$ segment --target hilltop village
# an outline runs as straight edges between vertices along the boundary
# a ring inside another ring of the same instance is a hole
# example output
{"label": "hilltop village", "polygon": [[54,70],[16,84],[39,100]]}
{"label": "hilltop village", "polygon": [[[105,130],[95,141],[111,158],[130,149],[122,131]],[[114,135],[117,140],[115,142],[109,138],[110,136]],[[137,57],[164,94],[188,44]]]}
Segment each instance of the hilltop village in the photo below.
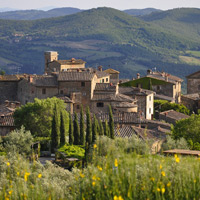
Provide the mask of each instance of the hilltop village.
{"label": "hilltop village", "polygon": [[86,62],[80,59],[71,58],[70,60],[58,60],[58,52],[49,51],[44,53],[45,62],[44,75],[18,74],[20,75],[1,75],[0,78],[0,136],[6,136],[11,130],[15,129],[13,114],[16,108],[29,102],[33,102],[35,98],[44,99],[53,97],[57,97],[65,102],[67,111],[80,113],[81,104],[90,108],[91,113],[95,114],[97,118],[103,120],[108,119],[109,105],[111,105],[114,118],[115,128],[115,135],[119,137],[129,137],[135,134],[144,139],[150,138],[157,142],[165,139],[165,133],[170,132],[171,126],[178,120],[188,118],[188,115],[171,110],[157,113],[154,107],[154,99],[161,100],[166,100],[170,102],[184,105],[193,112],[197,114],[199,107],[200,75],[200,71],[187,76],[188,86],[186,95],[181,95],[181,87],[182,79],[173,75],[163,72],[148,70],[146,76],[140,77],[139,73],[131,80],[120,80],[120,72],[110,68],[105,70],[99,65],[97,69],[93,68],[85,67]]}

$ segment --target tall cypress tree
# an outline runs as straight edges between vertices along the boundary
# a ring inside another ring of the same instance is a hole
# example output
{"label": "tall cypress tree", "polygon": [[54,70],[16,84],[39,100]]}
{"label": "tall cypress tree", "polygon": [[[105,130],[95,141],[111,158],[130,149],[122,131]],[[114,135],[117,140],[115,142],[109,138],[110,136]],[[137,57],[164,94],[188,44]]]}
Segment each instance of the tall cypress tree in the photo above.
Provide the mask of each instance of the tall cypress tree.
{"label": "tall cypress tree", "polygon": [[114,139],[114,122],[112,110],[111,106],[109,106],[109,122],[110,136],[111,139]]}
{"label": "tall cypress tree", "polygon": [[97,136],[98,122],[95,115],[94,114],[93,123],[92,130],[93,128],[92,133],[92,143],[94,143],[96,141],[97,137]]}
{"label": "tall cypress tree", "polygon": [[86,142],[87,148],[92,142],[92,126],[90,112],[89,107],[87,107],[86,116],[86,121],[87,125],[86,130]]}
{"label": "tall cypress tree", "polygon": [[84,117],[83,106],[81,106],[80,119],[80,145],[85,145],[85,128]]}
{"label": "tall cypress tree", "polygon": [[66,120],[68,120],[64,118],[66,117],[64,112],[67,112],[65,111],[61,111],[60,116],[61,123],[60,124],[60,144],[63,145],[66,143]]}
{"label": "tall cypress tree", "polygon": [[69,113],[69,144],[72,145],[74,144],[74,140],[73,131],[73,122],[71,113]]}
{"label": "tall cypress tree", "polygon": [[99,135],[104,135],[104,129],[101,119],[99,122]]}
{"label": "tall cypress tree", "polygon": [[110,137],[110,133],[108,124],[107,120],[105,120],[104,133],[105,136]]}
{"label": "tall cypress tree", "polygon": [[60,144],[60,115],[58,109],[57,104],[55,104],[54,113],[53,119],[52,121],[52,125],[51,140],[51,147],[53,153],[54,151],[54,149],[58,148]]}
{"label": "tall cypress tree", "polygon": [[78,120],[77,114],[75,111],[74,122],[74,143],[75,145],[79,145],[80,143],[80,130]]}

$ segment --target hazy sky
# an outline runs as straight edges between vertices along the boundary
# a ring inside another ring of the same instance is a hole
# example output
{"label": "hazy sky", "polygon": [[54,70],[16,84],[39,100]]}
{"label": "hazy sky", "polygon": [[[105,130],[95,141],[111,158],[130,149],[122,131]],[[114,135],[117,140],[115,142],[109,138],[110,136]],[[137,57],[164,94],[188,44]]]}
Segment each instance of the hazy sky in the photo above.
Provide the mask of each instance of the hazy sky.
{"label": "hazy sky", "polygon": [[151,7],[165,10],[168,9],[180,7],[193,7],[200,8],[200,0],[0,0],[0,8],[4,8],[7,7],[17,9],[36,9],[46,7],[74,7],[84,9],[94,8],[103,6],[110,7],[122,10],[123,9],[140,8],[144,8]]}

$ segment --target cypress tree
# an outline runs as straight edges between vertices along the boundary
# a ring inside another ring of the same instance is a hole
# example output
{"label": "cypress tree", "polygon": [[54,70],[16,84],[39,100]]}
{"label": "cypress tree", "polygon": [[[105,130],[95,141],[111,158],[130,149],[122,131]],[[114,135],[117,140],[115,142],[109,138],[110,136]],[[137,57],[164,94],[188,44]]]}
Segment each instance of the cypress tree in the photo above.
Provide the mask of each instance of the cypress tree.
{"label": "cypress tree", "polygon": [[107,120],[105,120],[104,133],[105,136],[110,137],[110,133],[108,124]]}
{"label": "cypress tree", "polygon": [[52,121],[52,125],[51,140],[51,147],[53,153],[54,151],[54,149],[58,148],[60,144],[60,115],[58,111],[57,104],[55,104],[54,113],[53,119]]}
{"label": "cypress tree", "polygon": [[60,127],[60,144],[63,145],[66,143],[66,121],[65,116],[66,118],[64,111],[61,111],[60,120],[61,120]]}
{"label": "cypress tree", "polygon": [[89,107],[87,107],[86,116],[87,120],[86,118],[87,122],[86,120],[87,125],[86,130],[86,145],[89,146],[92,142],[92,126],[90,112]]}
{"label": "cypress tree", "polygon": [[99,122],[99,135],[104,135],[104,129],[101,119]]}
{"label": "cypress tree", "polygon": [[69,113],[69,144],[72,145],[74,144],[74,140],[73,131],[73,122],[71,113]]}
{"label": "cypress tree", "polygon": [[98,122],[95,115],[94,114],[93,123],[92,130],[93,128],[92,133],[92,143],[94,143],[96,141],[97,137],[97,136]]}
{"label": "cypress tree", "polygon": [[74,122],[74,143],[75,145],[79,145],[80,143],[80,130],[78,120],[77,114],[75,111]]}
{"label": "cypress tree", "polygon": [[110,136],[111,139],[114,139],[114,122],[112,110],[111,106],[109,106],[109,122]]}
{"label": "cypress tree", "polygon": [[85,130],[84,115],[83,108],[81,105],[80,119],[80,145],[85,145]]}

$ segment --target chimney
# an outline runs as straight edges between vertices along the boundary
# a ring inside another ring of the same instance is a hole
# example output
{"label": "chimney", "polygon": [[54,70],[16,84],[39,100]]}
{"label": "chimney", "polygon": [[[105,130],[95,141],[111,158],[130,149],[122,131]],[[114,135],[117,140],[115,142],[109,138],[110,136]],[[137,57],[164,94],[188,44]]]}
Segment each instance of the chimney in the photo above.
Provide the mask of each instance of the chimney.
{"label": "chimney", "polygon": [[137,73],[137,79],[140,79],[140,75],[141,74]]}
{"label": "chimney", "polygon": [[31,74],[28,78],[28,82],[31,83],[33,82],[33,78]]}
{"label": "chimney", "polygon": [[98,66],[98,70],[102,72],[102,66]]}

